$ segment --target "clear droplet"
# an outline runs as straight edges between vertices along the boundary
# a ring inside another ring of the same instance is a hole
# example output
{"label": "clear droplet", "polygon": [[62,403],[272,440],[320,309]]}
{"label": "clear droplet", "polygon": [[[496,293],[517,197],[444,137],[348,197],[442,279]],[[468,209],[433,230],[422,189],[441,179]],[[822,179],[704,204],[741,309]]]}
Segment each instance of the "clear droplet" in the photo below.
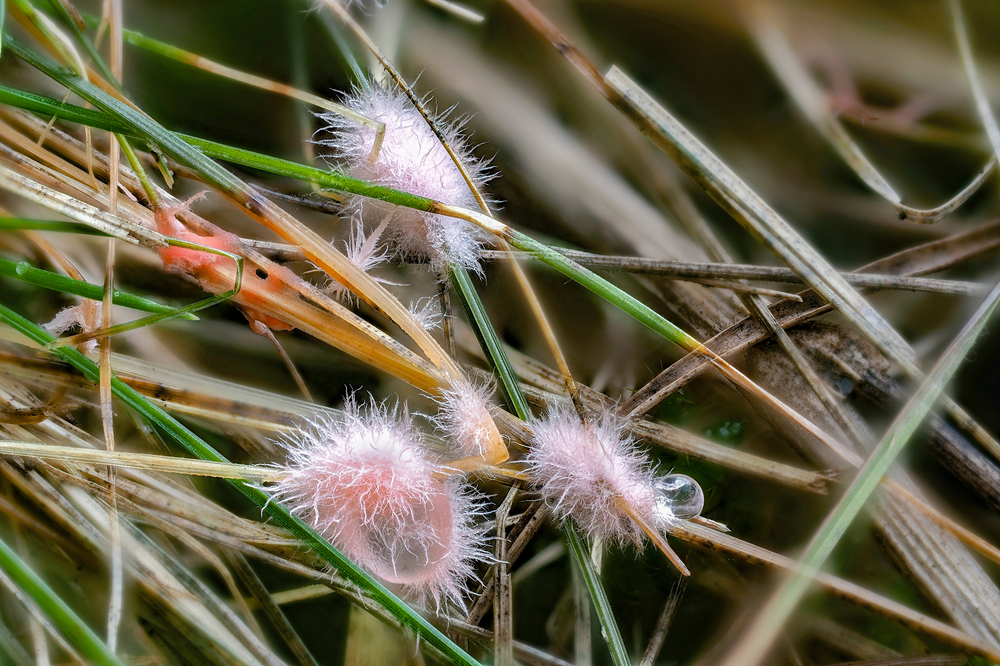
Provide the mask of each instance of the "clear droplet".
{"label": "clear droplet", "polygon": [[682,474],[670,474],[658,479],[654,484],[656,496],[654,512],[659,516],[665,519],[690,519],[699,516],[704,506],[704,494],[699,484],[692,477]]}
{"label": "clear droplet", "polygon": [[425,502],[415,503],[402,522],[384,517],[376,518],[384,523],[371,529],[366,535],[373,573],[388,582],[400,584],[420,584],[434,574],[434,566],[447,555],[451,544],[452,513],[448,496],[443,492],[429,497]]}

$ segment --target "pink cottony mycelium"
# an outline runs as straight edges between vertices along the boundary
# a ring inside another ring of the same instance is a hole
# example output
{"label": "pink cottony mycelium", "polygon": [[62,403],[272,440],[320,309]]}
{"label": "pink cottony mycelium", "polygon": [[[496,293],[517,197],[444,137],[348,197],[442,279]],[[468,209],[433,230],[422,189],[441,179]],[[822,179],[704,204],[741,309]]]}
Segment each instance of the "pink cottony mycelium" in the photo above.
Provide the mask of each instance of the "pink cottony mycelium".
{"label": "pink cottony mycelium", "polygon": [[[371,158],[377,133],[370,127],[334,114],[322,114],[330,135],[317,142],[334,149],[332,159],[351,176],[453,205],[478,208],[477,202],[461,173],[435,133],[403,92],[372,83],[366,87],[357,89],[343,100],[344,105],[369,118],[385,124],[384,139],[374,162]],[[384,236],[395,255],[405,259],[429,260],[433,269],[442,275],[447,262],[456,261],[472,271],[481,272],[479,253],[487,239],[484,233],[465,221],[397,206],[376,200],[354,196],[345,201],[345,211],[353,214],[356,225],[373,228],[388,220]],[[434,119],[478,188],[490,178],[486,162],[472,157],[459,127],[440,118]]]}
{"label": "pink cottony mycelium", "polygon": [[446,599],[462,606],[475,562],[488,559],[483,533],[472,520],[481,511],[473,490],[456,475],[444,475],[408,415],[373,403],[360,408],[350,400],[341,418],[316,418],[310,426],[286,442],[289,452],[286,477],[269,491],[355,562],[419,605],[437,607]]}
{"label": "pink cottony mycelium", "polygon": [[477,459],[490,465],[505,461],[508,457],[508,452],[501,439],[489,411],[492,388],[491,384],[478,384],[466,379],[458,379],[436,397],[439,407],[438,414],[431,419],[440,433],[452,444],[457,455],[464,458]]}
{"label": "pink cottony mycelium", "polygon": [[625,424],[608,412],[593,423],[584,423],[576,413],[567,407],[554,407],[544,418],[533,423],[534,441],[528,456],[529,470],[543,499],[552,506],[560,518],[571,518],[586,535],[622,544],[628,542],[642,544],[644,531],[622,506],[626,504],[652,528],[661,531],[673,521],[699,515],[704,500],[701,489],[692,478],[678,474],[656,477],[649,460],[636,446],[636,442],[626,433]]}

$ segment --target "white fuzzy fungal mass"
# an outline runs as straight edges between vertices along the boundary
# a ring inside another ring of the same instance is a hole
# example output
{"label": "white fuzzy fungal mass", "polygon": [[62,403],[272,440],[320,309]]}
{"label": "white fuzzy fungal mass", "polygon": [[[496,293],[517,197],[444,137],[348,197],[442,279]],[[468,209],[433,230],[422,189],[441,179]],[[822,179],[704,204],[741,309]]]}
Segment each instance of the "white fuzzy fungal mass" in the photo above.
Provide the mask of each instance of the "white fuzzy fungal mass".
{"label": "white fuzzy fungal mass", "polygon": [[[370,159],[377,132],[369,126],[330,113],[320,116],[328,124],[319,143],[333,149],[332,159],[352,177],[454,205],[477,209],[478,205],[461,173],[435,133],[402,91],[388,89],[373,83],[366,88],[356,89],[342,101],[346,106],[367,117],[386,124],[383,142],[374,163]],[[345,209],[354,214],[355,223],[370,230],[389,220],[384,236],[398,258],[429,260],[433,269],[440,273],[451,259],[476,272],[480,272],[479,252],[488,238],[469,222],[355,196],[345,202]],[[434,119],[478,188],[489,179],[487,165],[470,154],[459,126],[439,118]]]}
{"label": "white fuzzy fungal mass", "polygon": [[584,424],[576,413],[567,408],[552,408],[545,418],[533,423],[534,443],[528,455],[529,469],[543,499],[552,506],[560,518],[572,518],[576,525],[589,536],[619,543],[630,542],[640,545],[645,537],[643,531],[620,506],[620,501],[626,502],[655,528],[661,529],[674,519],[672,515],[657,510],[656,478],[645,455],[635,447],[635,443],[625,432],[623,425],[611,415],[605,415],[595,423]]}

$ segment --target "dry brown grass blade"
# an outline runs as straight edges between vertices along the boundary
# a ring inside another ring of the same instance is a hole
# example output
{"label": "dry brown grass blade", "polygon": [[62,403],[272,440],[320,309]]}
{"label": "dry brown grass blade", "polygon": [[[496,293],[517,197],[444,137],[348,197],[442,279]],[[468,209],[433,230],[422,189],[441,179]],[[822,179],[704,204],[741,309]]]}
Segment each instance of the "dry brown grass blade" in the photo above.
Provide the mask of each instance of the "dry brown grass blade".
{"label": "dry brown grass blade", "polygon": [[109,466],[148,470],[160,472],[221,478],[237,478],[260,482],[280,481],[286,475],[283,471],[275,468],[214,462],[160,455],[108,450],[96,450],[23,442],[0,441],[0,454],[35,457],[44,460],[58,460],[91,466]]}
{"label": "dry brown grass blade", "polygon": [[[963,632],[854,584],[827,574],[819,573],[815,580],[823,589],[837,597],[873,611],[891,619],[914,631],[928,635],[948,645],[970,654],[977,654],[994,661],[1000,660],[1000,650],[994,646],[974,638]],[[673,536],[710,550],[728,553],[755,564],[784,569],[793,569],[798,566],[795,560],[772,552],[728,535],[722,534],[688,522],[683,522],[671,527],[669,531]]]}
{"label": "dry brown grass blade", "polygon": [[[109,507],[109,530],[111,557],[111,585],[107,627],[107,644],[112,651],[116,650],[118,633],[122,614],[124,577],[116,486],[116,470],[110,466],[107,470],[110,490]],[[99,388],[101,419],[107,453],[113,453],[116,447],[111,382],[113,374],[111,363],[111,338],[105,337],[99,340],[100,377]],[[115,264],[115,239],[108,240],[108,248],[105,273],[101,323],[102,328],[109,328],[112,322]],[[112,197],[110,211],[114,215],[117,211],[117,197]],[[120,11],[120,4],[112,2],[118,6]]]}
{"label": "dry brown grass blade", "polygon": [[818,615],[808,615],[796,623],[799,631],[837,649],[843,654],[855,659],[872,659],[898,657],[902,655],[886,646],[844,626],[828,618]]}
{"label": "dry brown grass blade", "polygon": [[228,552],[227,558],[245,585],[250,591],[257,603],[282,637],[302,666],[318,666],[316,661],[280,608],[253,569],[241,553]]}
{"label": "dry brown grass blade", "polygon": [[963,655],[927,655],[929,656],[909,657],[890,657],[870,660],[846,662],[841,662],[833,666],[960,666],[967,663],[967,658]]}
{"label": "dry brown grass blade", "polygon": [[650,540],[667,558],[682,575],[686,577],[691,575],[690,571],[683,561],[654,527],[652,527],[644,517],[633,507],[627,502],[623,500],[619,500],[618,504],[619,508],[629,516],[642,530]]}
{"label": "dry brown grass blade", "polygon": [[519,492],[518,484],[514,484],[496,511],[496,541],[494,551],[496,562],[494,568],[493,612],[494,663],[498,666],[514,666],[513,650],[513,615],[510,564],[507,552],[509,544],[506,528],[507,518]]}
{"label": "dry brown grass blade", "polygon": [[[280,666],[281,663],[261,641],[257,639],[235,614],[218,601],[213,609],[200,605],[201,600],[191,594],[191,590],[171,570],[179,571],[167,559],[143,548],[140,533],[133,529],[123,531],[123,545],[131,555],[130,563],[142,578],[147,578],[155,582],[150,586],[159,597],[174,599],[166,595],[177,595],[178,606],[185,607],[190,617],[189,622],[198,618],[204,625],[192,627],[223,646],[239,661],[246,664],[266,664],[270,666]],[[107,520],[107,511],[82,487],[70,486],[65,489],[67,495],[82,513],[95,525]],[[233,636],[229,641],[224,640],[227,634]],[[212,611],[222,616],[217,617]]]}
{"label": "dry brown grass blade", "polygon": [[[605,255],[571,250],[559,250],[566,256],[586,267],[647,275],[687,279],[756,280],[770,282],[801,284],[801,279],[788,268],[745,264],[679,261],[638,257]],[[932,279],[877,273],[850,272],[841,274],[848,283],[857,287],[878,290],[916,291],[971,296],[985,296],[991,287],[984,283],[945,279]],[[483,251],[482,256],[487,259],[503,259],[505,253],[493,251]],[[519,257],[528,256],[523,253],[514,253]]]}
{"label": "dry brown grass blade", "polygon": [[[508,534],[509,546],[507,550],[508,561],[511,567],[535,535],[551,518],[551,511],[541,503],[536,501],[531,504],[522,514],[517,524],[512,527]],[[465,621],[473,625],[478,625],[486,614],[490,610],[496,582],[495,577],[495,567],[490,567],[483,577],[483,582],[480,594],[470,609]]]}
{"label": "dry brown grass blade", "polygon": [[[182,528],[147,512],[128,500],[122,499],[122,511],[132,516],[142,516],[144,520],[165,533],[173,537],[213,567],[222,580],[243,614],[247,627],[259,639],[263,640],[263,634],[242,594],[237,586],[233,575],[217,555]],[[117,510],[117,491],[108,487],[102,494],[109,503],[113,499]],[[99,475],[92,475],[90,488],[99,487],[105,480]]]}
{"label": "dry brown grass blade", "polygon": [[[1000,245],[1000,223],[990,223],[946,239],[936,241],[902,251],[859,269],[858,273],[879,272],[908,275],[932,273],[993,250]],[[661,400],[707,368],[708,364],[696,354],[690,354],[663,371],[657,377],[627,399],[620,407],[621,413],[637,415],[646,413]],[[764,329],[751,319],[746,318],[704,343],[720,355],[727,356],[766,339],[767,335]],[[802,292],[803,303],[778,303],[770,307],[785,329],[828,312],[833,308],[813,292]]]}
{"label": "dry brown grass blade", "polygon": [[959,525],[923,500],[913,494],[891,479],[886,478],[881,481],[887,488],[918,510],[930,520],[953,535],[963,543],[993,562],[1000,564],[1000,550],[969,530]]}
{"label": "dry brown grass blade", "polygon": [[686,579],[680,578],[672,585],[666,602],[658,620],[652,636],[638,666],[653,666],[658,657],[665,638],[676,613],[687,586]]}
{"label": "dry brown grass blade", "polygon": [[[228,382],[211,382],[209,378],[188,376],[183,374],[162,376],[158,373],[162,367],[155,364],[149,366],[129,357],[114,355],[112,362],[122,380],[161,406],[172,411],[205,417],[219,422],[245,426],[273,432],[283,432],[293,428],[294,422],[310,415],[308,403],[282,405],[287,399],[276,395],[273,403],[267,405],[266,396],[237,390],[243,388]],[[6,374],[34,383],[93,391],[95,387],[74,371],[56,362],[0,352],[0,365]],[[322,409],[316,408],[312,413],[319,413]]]}
{"label": "dry brown grass blade", "polygon": [[[238,642],[224,625],[212,615],[190,591],[168,571],[167,567],[152,554],[134,541],[128,533],[123,533],[126,550],[131,554],[128,564],[135,574],[139,585],[148,592],[174,608],[185,618],[190,628],[214,639],[219,647],[242,664],[261,664],[258,660]],[[108,524],[108,511],[96,503],[87,492],[78,487],[67,487],[65,497],[36,471],[24,476],[5,463],[0,466],[8,479],[22,492],[34,500],[66,530],[96,554],[104,553],[107,543],[106,528]]]}

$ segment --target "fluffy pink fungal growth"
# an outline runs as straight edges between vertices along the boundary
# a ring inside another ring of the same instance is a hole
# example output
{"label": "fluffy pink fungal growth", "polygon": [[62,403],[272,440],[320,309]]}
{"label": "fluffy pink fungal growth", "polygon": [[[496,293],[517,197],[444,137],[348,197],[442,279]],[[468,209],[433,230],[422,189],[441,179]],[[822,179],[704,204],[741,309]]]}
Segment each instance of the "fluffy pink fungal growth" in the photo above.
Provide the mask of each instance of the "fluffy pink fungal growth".
{"label": "fluffy pink fungal growth", "polygon": [[415,603],[425,606],[432,600],[436,608],[446,599],[462,605],[475,561],[487,559],[482,532],[473,525],[473,517],[480,511],[471,490],[455,476],[441,478],[409,416],[373,403],[362,410],[349,401],[342,418],[318,420],[289,445],[288,475],[272,489],[275,499],[284,502],[352,560],[390,585]]}
{"label": "fluffy pink fungal growth", "polygon": [[438,414],[432,419],[437,428],[456,449],[457,454],[464,457],[480,457],[489,462],[495,464],[507,459],[507,453],[489,411],[490,397],[493,391],[489,384],[477,384],[464,379],[454,383],[450,388],[443,390],[437,400],[440,406]]}
{"label": "fluffy pink fungal growth", "polygon": [[[325,113],[321,116],[334,136],[318,142],[334,149],[334,156],[351,176],[446,203],[477,209],[477,203],[461,173],[433,131],[403,92],[389,89],[373,83],[369,89],[357,89],[342,101],[345,105],[367,117],[385,124],[384,141],[374,162],[370,160],[377,133],[372,128],[340,116]],[[469,269],[480,273],[479,253],[486,236],[468,222],[360,197],[348,199],[347,207],[361,214],[370,224],[390,214],[386,237],[394,247],[397,255],[403,258],[429,259],[434,269],[441,270],[450,258],[457,260]],[[486,163],[471,156],[459,126],[445,122],[440,116],[436,121],[478,187],[488,180]]]}
{"label": "fluffy pink fungal growth", "polygon": [[620,543],[628,541],[641,545],[644,537],[643,531],[621,506],[622,501],[626,502],[654,528],[661,529],[674,517],[658,501],[655,476],[645,455],[635,448],[635,441],[626,434],[622,423],[608,413],[595,423],[584,424],[576,413],[567,408],[558,407],[550,410],[544,419],[533,424],[534,442],[528,455],[529,471],[539,488],[542,496],[553,507],[560,518],[572,518],[576,525],[590,537],[597,536]]}

